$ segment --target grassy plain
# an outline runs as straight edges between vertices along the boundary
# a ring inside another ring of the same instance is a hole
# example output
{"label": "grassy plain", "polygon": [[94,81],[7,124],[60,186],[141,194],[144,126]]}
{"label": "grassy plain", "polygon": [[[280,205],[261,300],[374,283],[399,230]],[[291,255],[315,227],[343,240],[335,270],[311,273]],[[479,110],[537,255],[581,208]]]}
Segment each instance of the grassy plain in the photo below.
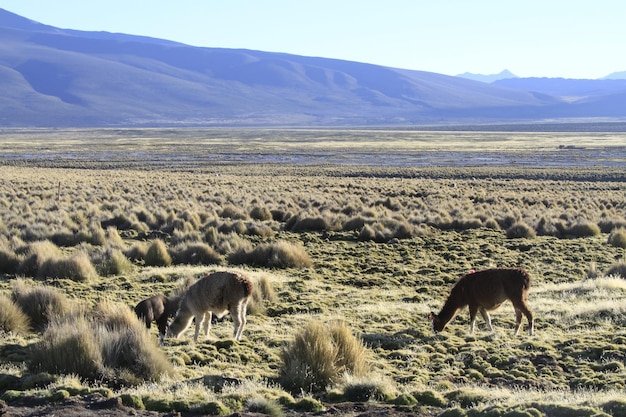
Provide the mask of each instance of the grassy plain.
{"label": "grassy plain", "polygon": [[[415,132],[411,131],[149,130],[3,131],[0,146],[0,294],[10,297],[16,282],[53,287],[78,304],[93,306],[104,299],[133,306],[145,297],[174,290],[182,278],[197,277],[209,270],[236,268],[246,271],[258,282],[269,282],[276,294],[252,311],[241,342],[232,342],[230,318],[213,326],[210,340],[194,344],[191,330],[179,340],[168,340],[162,350],[173,364],[174,373],[161,379],[115,384],[51,372],[36,373],[29,365],[34,347],[41,342],[42,331],[5,332],[0,340],[0,394],[8,404],[34,399],[61,402],[66,394],[123,397],[127,403],[157,411],[220,413],[260,410],[269,414],[291,413],[300,398],[313,398],[328,409],[350,401],[350,389],[366,381],[376,388],[364,399],[397,413],[464,415],[626,415],[626,330],[626,279],[607,275],[609,268],[626,261],[624,246],[608,244],[609,236],[626,228],[626,135],[618,133]],[[466,309],[441,334],[433,335],[427,313],[440,309],[452,284],[469,270],[496,267],[525,267],[534,279],[529,302],[536,315],[536,335],[513,336],[514,312],[509,302],[493,314],[495,333],[488,332],[481,321],[475,334],[469,335]],[[324,391],[285,392],[278,379],[283,363],[281,354],[308,322],[330,323],[337,320],[346,322],[368,350],[370,372],[362,379],[348,376]],[[67,259],[85,252],[97,274],[73,275],[52,267],[37,269],[27,262],[33,242],[51,241],[61,253],[48,256]],[[313,266],[273,267],[240,255],[261,246],[287,241],[306,251]],[[149,265],[145,252],[156,239],[163,240],[173,259],[162,266]],[[204,264],[182,255],[191,244],[208,245],[217,257],[216,263]],[[507,238],[507,231],[520,223],[533,232],[524,237]],[[128,261],[109,269],[115,248]]]}

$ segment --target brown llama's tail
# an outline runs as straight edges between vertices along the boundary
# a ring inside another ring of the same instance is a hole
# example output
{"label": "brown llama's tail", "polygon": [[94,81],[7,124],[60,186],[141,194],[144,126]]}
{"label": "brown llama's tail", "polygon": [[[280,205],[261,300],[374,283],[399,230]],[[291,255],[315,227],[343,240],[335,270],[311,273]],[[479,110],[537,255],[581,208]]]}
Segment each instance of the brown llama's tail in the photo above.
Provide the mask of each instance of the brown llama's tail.
{"label": "brown llama's tail", "polygon": [[519,272],[523,279],[522,284],[523,288],[527,290],[530,288],[531,280],[529,273],[524,269],[520,267]]}

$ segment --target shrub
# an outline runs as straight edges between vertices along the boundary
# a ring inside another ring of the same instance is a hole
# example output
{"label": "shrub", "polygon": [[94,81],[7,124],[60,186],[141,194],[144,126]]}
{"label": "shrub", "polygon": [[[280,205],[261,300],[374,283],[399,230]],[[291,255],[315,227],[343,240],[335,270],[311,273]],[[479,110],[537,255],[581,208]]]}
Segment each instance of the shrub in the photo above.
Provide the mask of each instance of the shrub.
{"label": "shrub", "polygon": [[612,230],[621,228],[626,230],[626,221],[623,217],[618,219],[606,219],[599,221],[598,225],[603,233],[610,233]]}
{"label": "shrub", "polygon": [[265,274],[256,280],[253,291],[250,303],[248,305],[248,312],[251,314],[259,314],[265,311],[264,305],[264,301],[266,300],[271,302],[276,301],[277,296],[273,287],[270,281]]}
{"label": "shrub", "polygon": [[268,221],[273,219],[272,214],[272,213],[267,207],[254,206],[250,212],[250,218],[261,221]]}
{"label": "shrub", "polygon": [[172,264],[172,259],[163,240],[159,239],[155,239],[149,246],[145,256],[145,265],[150,266],[168,266]]}
{"label": "shrub", "polygon": [[[326,326],[319,322],[312,321],[295,336],[294,340],[282,353],[283,364],[280,370],[280,379],[282,386],[291,391],[297,391],[301,390],[319,392],[332,385],[338,383],[345,374],[360,376],[367,367],[366,360],[366,351],[361,341],[352,335],[343,322],[333,322]],[[337,340],[343,337],[347,340]]]}
{"label": "shrub", "polygon": [[37,277],[42,278],[67,278],[76,281],[88,281],[98,276],[97,272],[86,252],[81,252],[77,253],[69,258],[50,258],[46,260],[37,273]]}
{"label": "shrub", "polygon": [[309,217],[297,218],[293,223],[289,229],[294,232],[315,231],[325,231],[330,230],[331,226],[329,221],[323,217],[320,216],[316,217]]}
{"label": "shrub", "polygon": [[146,243],[142,242],[138,242],[133,245],[127,250],[123,253],[132,261],[141,261],[145,260],[148,251],[148,247]]}
{"label": "shrub", "polygon": [[225,218],[229,218],[235,220],[243,220],[247,218],[246,214],[244,213],[236,207],[232,205],[226,205],[219,214],[220,217]]}
{"label": "shrub", "polygon": [[467,416],[467,412],[461,408],[457,407],[453,407],[446,410],[437,416],[440,417],[463,417]]}
{"label": "shrub", "polygon": [[364,377],[348,381],[343,388],[344,392],[344,399],[350,401],[356,401],[360,402],[371,401],[390,401],[393,397],[392,391],[393,389],[388,381],[381,380],[380,378],[374,378]]}
{"label": "shrub", "polygon": [[620,228],[612,231],[609,236],[607,241],[609,245],[620,248],[626,249],[626,229]]}
{"label": "shrub", "polygon": [[123,248],[125,244],[116,227],[111,226],[106,229],[105,233],[106,239],[106,244],[110,246],[110,247]]}
{"label": "shrub", "polygon": [[89,319],[84,315],[77,315],[71,318],[56,318],[49,324],[41,340],[35,347],[32,354],[31,369],[38,372],[48,372],[60,374],[74,374],[90,380],[105,379],[116,383],[135,384],[145,380],[156,380],[165,374],[171,374],[173,369],[166,356],[158,347],[155,341],[136,318],[128,306],[118,303],[105,303],[99,305]]}
{"label": "shrub", "polygon": [[626,417],[626,400],[614,400],[606,403],[602,405],[602,410],[614,417]]}
{"label": "shrub", "polygon": [[446,396],[449,400],[457,403],[464,408],[468,408],[479,404],[487,400],[487,398],[483,392],[477,390],[469,389],[461,389],[450,392]]}
{"label": "shrub", "polygon": [[51,287],[41,286],[29,288],[23,280],[16,280],[13,286],[11,298],[21,309],[28,317],[32,326],[37,330],[43,330],[53,317],[61,317],[69,315],[75,310],[72,304],[68,298],[57,290]]}
{"label": "shrub", "polygon": [[531,239],[536,237],[536,234],[534,230],[524,222],[518,222],[510,226],[506,231],[506,237],[510,239],[517,238],[526,238]]}
{"label": "shrub", "polygon": [[258,236],[266,238],[270,238],[275,235],[275,231],[270,226],[261,224],[248,224],[247,234],[253,236]]}
{"label": "shrub", "polygon": [[18,267],[18,274],[33,277],[37,276],[41,267],[50,259],[59,259],[62,255],[61,250],[53,243],[47,240],[30,243],[26,249],[25,257]]}
{"label": "shrub", "polygon": [[95,380],[100,374],[103,367],[100,349],[87,320],[83,317],[77,317],[72,320],[55,319],[48,327],[44,333],[41,341],[33,348],[30,367],[35,372],[49,372],[57,374],[75,374],[88,379]]}
{"label": "shrub", "polygon": [[279,417],[284,415],[284,413],[281,406],[274,400],[258,397],[250,399],[247,403],[247,409],[251,412],[264,414],[273,417]]}
{"label": "shrub", "polygon": [[173,262],[177,264],[186,264],[190,265],[197,264],[201,265],[220,264],[222,263],[222,256],[210,246],[207,244],[198,242],[179,246],[173,249]]}
{"label": "shrub", "polygon": [[17,271],[18,267],[19,267],[20,261],[19,257],[11,250],[7,248],[0,248],[0,273],[13,274]]}
{"label": "shrub", "polygon": [[30,327],[28,316],[10,299],[6,296],[0,294],[0,332],[8,332],[20,334],[24,334],[28,332]]}
{"label": "shrub", "polygon": [[608,268],[605,274],[606,276],[617,275],[621,277],[626,279],[626,262],[617,262],[619,263],[615,263]]}
{"label": "shrub", "polygon": [[590,222],[580,222],[569,227],[566,233],[568,237],[576,238],[591,237],[597,236],[601,233],[598,225],[594,223]]}
{"label": "shrub", "polygon": [[123,274],[132,270],[132,263],[119,248],[108,247],[105,252],[102,260],[98,264],[97,269],[101,275],[106,276]]}
{"label": "shrub", "polygon": [[430,390],[414,392],[412,394],[419,403],[430,406],[441,407],[445,406],[447,404],[447,400],[443,396],[443,395],[436,391]]}
{"label": "shrub", "polygon": [[357,216],[350,219],[343,223],[342,228],[345,231],[350,231],[361,230],[369,221],[365,219],[366,218],[359,216]]}
{"label": "shrub", "polygon": [[244,264],[277,268],[284,268],[311,267],[313,263],[310,257],[302,246],[297,244],[286,241],[279,241],[269,244],[261,244],[250,250],[246,248],[242,248],[228,256],[228,261],[233,264]]}
{"label": "shrub", "polygon": [[318,400],[314,398],[310,397],[304,397],[299,400],[290,406],[293,410],[303,412],[320,412],[324,410],[324,405]]}

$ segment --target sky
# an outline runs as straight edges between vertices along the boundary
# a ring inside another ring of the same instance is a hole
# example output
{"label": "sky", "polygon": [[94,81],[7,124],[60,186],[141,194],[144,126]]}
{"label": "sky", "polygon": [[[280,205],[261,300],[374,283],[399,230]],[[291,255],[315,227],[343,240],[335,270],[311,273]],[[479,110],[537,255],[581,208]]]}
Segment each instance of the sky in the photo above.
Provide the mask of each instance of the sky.
{"label": "sky", "polygon": [[205,47],[239,48],[338,59],[452,75],[464,73],[495,74],[506,69],[521,77],[601,78],[614,72],[626,71],[626,2],[619,0],[572,1],[568,0],[244,0],[0,0],[0,8],[42,23],[66,29],[115,32],[154,37]]}

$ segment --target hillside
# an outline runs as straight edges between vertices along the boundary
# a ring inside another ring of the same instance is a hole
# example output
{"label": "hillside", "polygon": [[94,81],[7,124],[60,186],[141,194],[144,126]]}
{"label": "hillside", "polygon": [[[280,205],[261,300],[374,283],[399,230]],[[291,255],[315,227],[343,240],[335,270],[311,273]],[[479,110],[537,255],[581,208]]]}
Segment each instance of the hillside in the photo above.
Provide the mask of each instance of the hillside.
{"label": "hillside", "polygon": [[[531,121],[555,117],[585,117],[587,112],[595,117],[626,117],[626,105],[606,110],[605,104],[594,106],[594,100],[586,100],[582,108],[550,94],[420,71],[398,69],[340,60],[247,50],[195,47],[160,39],[103,32],[89,32],[61,29],[35,22],[0,9],[0,87],[4,93],[0,98],[0,126],[10,127],[29,126],[56,127],[193,125],[202,126],[225,125],[385,125]],[[623,103],[625,90],[607,99]]]}

